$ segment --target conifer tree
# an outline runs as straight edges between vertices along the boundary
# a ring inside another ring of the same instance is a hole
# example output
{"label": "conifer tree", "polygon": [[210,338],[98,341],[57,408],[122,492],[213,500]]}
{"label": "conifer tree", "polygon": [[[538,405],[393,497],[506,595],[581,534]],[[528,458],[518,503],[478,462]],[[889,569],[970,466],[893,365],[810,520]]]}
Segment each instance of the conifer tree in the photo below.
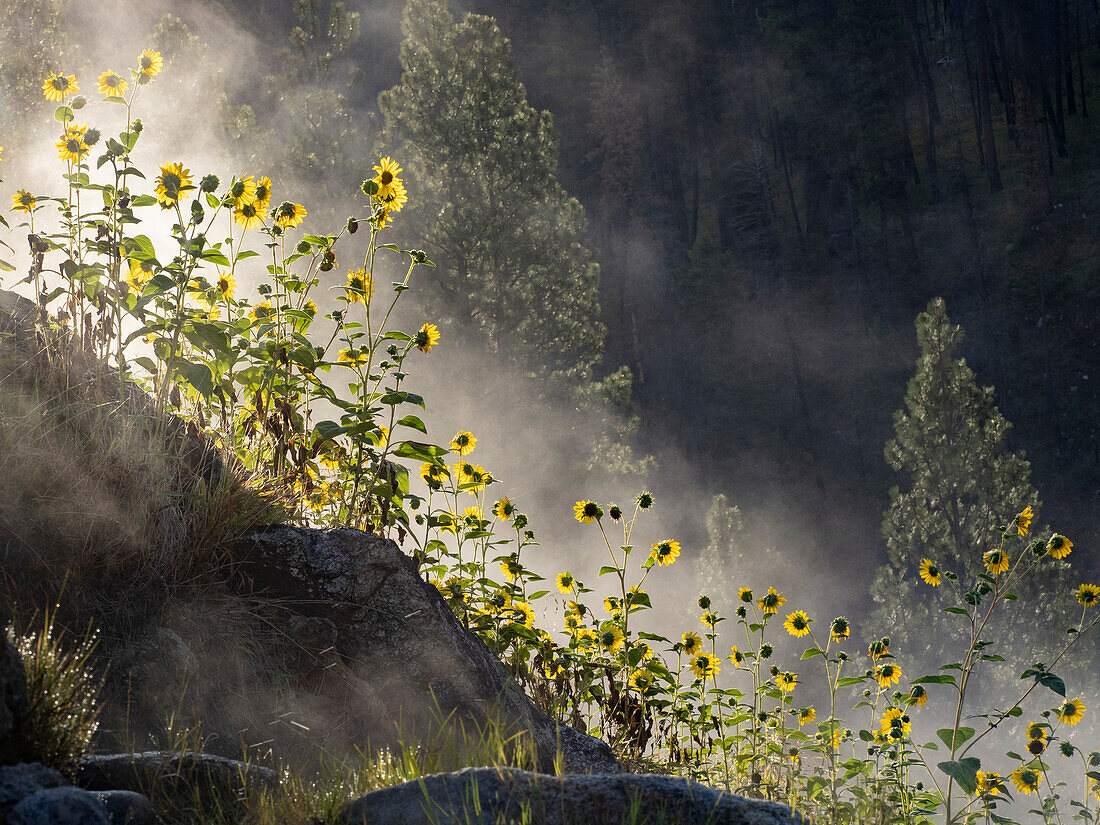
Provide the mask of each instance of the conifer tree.
{"label": "conifer tree", "polygon": [[[969,588],[983,568],[983,552],[997,548],[1006,526],[1029,505],[1037,512],[1041,503],[1030,481],[1030,465],[1023,455],[1008,448],[1007,439],[1011,426],[993,403],[994,388],[979,386],[971,369],[954,355],[963,337],[962,329],[949,321],[943,299],[936,298],[916,321],[920,354],[901,409],[894,416],[896,438],[886,444],[886,460],[905,477],[905,486],[892,488],[883,524],[889,562],[878,571],[871,592],[877,604],[872,621],[874,631],[891,636],[894,649],[932,664],[953,661],[963,634],[958,615],[943,612],[944,607],[957,604],[949,586],[932,587],[921,581],[917,570],[923,558],[931,559],[940,570],[956,573],[962,590]],[[1013,670],[1061,643],[1074,611],[1070,565],[1046,557],[1015,590],[1018,597],[986,633],[1012,639],[1017,658],[1007,670]],[[1034,523],[1030,535],[1046,539],[1050,531]],[[1001,671],[1000,679],[1011,680],[1020,674]],[[1010,551],[1013,557],[1024,549],[1021,542]]]}
{"label": "conifer tree", "polygon": [[451,317],[480,331],[491,348],[538,372],[546,369],[586,379],[601,354],[604,334],[598,306],[599,268],[583,241],[587,223],[582,205],[567,193],[556,178],[557,143],[550,113],[531,107],[513,64],[509,43],[492,18],[471,14],[456,25],[444,0],[409,0],[403,19],[402,82],[378,98],[388,137],[405,168],[410,200],[401,225],[421,241],[437,266],[429,282],[438,292],[437,305]]}

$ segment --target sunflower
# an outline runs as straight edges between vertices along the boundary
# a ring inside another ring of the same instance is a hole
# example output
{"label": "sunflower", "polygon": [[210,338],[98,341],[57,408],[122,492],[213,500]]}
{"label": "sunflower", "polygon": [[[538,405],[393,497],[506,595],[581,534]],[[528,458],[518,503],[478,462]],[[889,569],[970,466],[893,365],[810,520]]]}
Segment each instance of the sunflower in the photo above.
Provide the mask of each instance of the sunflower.
{"label": "sunflower", "polygon": [[302,307],[302,310],[312,318],[317,314],[317,306],[312,299],[307,299],[305,303]]}
{"label": "sunflower", "polygon": [[398,175],[404,170],[388,156],[381,159],[379,163],[372,167],[377,174],[373,180],[379,186],[375,195],[379,200],[386,201],[394,197],[398,190],[403,190],[403,184]]}
{"label": "sunflower", "polygon": [[1083,718],[1084,713],[1087,709],[1081,699],[1075,699],[1067,700],[1055,711],[1060,721],[1072,726],[1076,726],[1079,721]]}
{"label": "sunflower", "polygon": [[603,603],[605,611],[613,615],[620,613],[621,609],[619,597],[609,596],[604,598]]}
{"label": "sunflower", "polygon": [[1029,534],[1030,526],[1034,516],[1032,505],[1028,505],[1025,509],[1014,518],[1013,523],[1017,528],[1018,534],[1025,536]]}
{"label": "sunflower", "polygon": [[272,214],[276,224],[283,229],[294,228],[301,224],[308,212],[303,205],[288,202],[284,202],[274,209]]}
{"label": "sunflower", "polygon": [[514,555],[501,562],[500,566],[502,573],[507,581],[512,582],[516,580],[525,570]]}
{"label": "sunflower", "polygon": [[830,627],[830,631],[832,640],[839,643],[850,636],[851,629],[848,620],[844,617],[838,617],[833,619]]}
{"label": "sunflower", "polygon": [[1037,792],[1040,784],[1040,774],[1033,769],[1025,767],[1021,767],[1011,773],[1010,777],[1019,792],[1026,795],[1030,795]]}
{"label": "sunflower", "polygon": [[805,612],[800,610],[787,615],[784,627],[792,636],[799,637],[806,636],[809,632],[809,626],[811,621]]}
{"label": "sunflower", "polygon": [[477,442],[477,438],[471,433],[467,431],[459,431],[451,441],[449,445],[452,450],[462,455],[466,455],[473,451]]}
{"label": "sunflower", "polygon": [[772,587],[769,587],[768,592],[757,601],[757,606],[766,614],[776,614],[778,610],[787,600]]}
{"label": "sunflower", "polygon": [[524,601],[512,601],[507,604],[505,609],[511,612],[513,621],[526,627],[533,627],[535,616],[534,611],[530,605]]}
{"label": "sunflower", "polygon": [[741,602],[750,603],[753,601],[753,595],[752,590],[746,587],[743,587],[738,589],[738,598]]}
{"label": "sunflower", "polygon": [[909,735],[911,731],[911,723],[908,716],[899,708],[889,708],[880,720],[880,733],[884,738],[892,740],[899,740]]}
{"label": "sunflower", "polygon": [[1040,739],[1044,739],[1046,736],[1046,729],[1042,723],[1034,722],[1029,724],[1026,730],[1026,735],[1029,740]]}
{"label": "sunflower", "polygon": [[421,352],[430,353],[431,349],[440,341],[441,337],[440,333],[436,325],[429,323],[424,323],[414,336],[414,341],[416,346]]}
{"label": "sunflower", "polygon": [[674,563],[680,552],[680,547],[677,541],[670,539],[666,539],[652,544],[649,556],[649,560],[661,566],[668,566]]}
{"label": "sunflower", "polygon": [[682,652],[690,656],[694,654],[701,649],[702,643],[698,634],[692,631],[683,633],[681,641]]}
{"label": "sunflower", "polygon": [[234,179],[229,188],[227,195],[227,202],[235,209],[240,209],[244,206],[254,204],[256,197],[256,184],[253,176],[249,175],[242,178]]}
{"label": "sunflower", "polygon": [[648,670],[638,669],[633,672],[629,678],[629,685],[640,693],[644,693],[654,686],[654,681],[653,676]]}
{"label": "sunflower", "polygon": [[940,585],[942,581],[941,571],[932,561],[927,558],[923,558],[919,567],[919,574],[922,580],[931,586],[936,587]]}
{"label": "sunflower", "polygon": [[744,655],[739,649],[736,644],[731,646],[731,653],[729,658],[736,664],[740,664],[744,660]]}
{"label": "sunflower", "polygon": [[26,214],[30,214],[34,211],[36,204],[36,198],[29,191],[20,189],[16,194],[12,196],[13,204],[13,210],[17,211],[21,211]]}
{"label": "sunflower", "polygon": [[163,68],[163,59],[160,52],[152,50],[143,50],[139,60],[139,70],[143,80],[146,82],[153,77],[161,72]]}
{"label": "sunflower", "polygon": [[128,270],[124,279],[132,294],[137,294],[141,293],[152,277],[152,272],[145,269],[146,262],[141,262],[137,261],[133,258],[127,258],[128,266]]}
{"label": "sunflower", "polygon": [[365,348],[347,348],[339,351],[338,356],[338,362],[355,366],[361,366],[367,364],[368,360],[368,354]]}
{"label": "sunflower", "polygon": [[883,658],[889,654],[889,640],[885,638],[880,640],[872,642],[868,648],[868,656],[874,661]]}
{"label": "sunflower", "polygon": [[159,203],[164,207],[169,207],[177,203],[183,193],[193,188],[190,170],[184,168],[182,163],[169,163],[160,166],[161,175],[156,179],[155,192]]}
{"label": "sunflower", "polygon": [[494,515],[499,519],[510,519],[515,512],[515,506],[509,497],[505,496],[494,503],[493,510]]}
{"label": "sunflower", "polygon": [[998,575],[1005,572],[1009,569],[1009,559],[1007,553],[1000,549],[995,549],[985,553],[983,557],[983,561],[987,570],[994,575]]}
{"label": "sunflower", "polygon": [[568,571],[564,571],[556,576],[556,584],[559,591],[564,594],[568,594],[572,593],[576,582],[575,578],[572,573]]}
{"label": "sunflower", "polygon": [[636,642],[633,649],[641,652],[641,656],[640,661],[644,662],[649,660],[653,655],[653,651],[649,644],[643,641]]}
{"label": "sunflower", "polygon": [[357,269],[348,272],[345,288],[347,299],[350,303],[359,303],[368,304],[373,295],[374,289],[372,273],[367,273],[364,269]]}
{"label": "sunflower", "polygon": [[1100,802],[1100,779],[1092,779],[1090,786],[1090,791],[1095,798]]}
{"label": "sunflower", "polygon": [[874,672],[874,676],[880,687],[887,688],[891,685],[897,683],[902,675],[902,670],[898,665],[891,663],[885,663],[875,668]]}
{"label": "sunflower", "polygon": [[602,508],[595,502],[588,500],[584,500],[575,502],[574,511],[576,520],[584,524],[589,524],[602,518],[603,514]]}
{"label": "sunflower", "polygon": [[600,646],[605,652],[612,653],[617,651],[623,645],[623,631],[616,625],[611,624],[604,627],[599,633],[597,638]]}
{"label": "sunflower", "polygon": [[921,685],[913,685],[906,699],[908,704],[923,707],[928,702],[928,694],[926,689]]}
{"label": "sunflower", "polygon": [[481,509],[476,506],[465,507],[463,514],[463,522],[469,528],[476,529],[482,526],[483,516]]}
{"label": "sunflower", "polygon": [[1093,584],[1080,584],[1076,592],[1076,596],[1078,603],[1085,607],[1089,607],[1095,605],[1100,599],[1100,586]]}
{"label": "sunflower", "polygon": [[98,77],[98,88],[100,93],[108,98],[122,98],[128,86],[128,82],[122,77],[111,70],[106,70]]}
{"label": "sunflower", "polygon": [[247,203],[233,210],[233,216],[234,222],[246,230],[256,229],[263,225],[263,220],[261,215],[254,204]]}
{"label": "sunflower", "polygon": [[56,102],[63,102],[68,95],[74,94],[79,91],[79,87],[75,75],[71,74],[67,75],[60,73],[51,73],[42,84],[42,91],[48,100]]}
{"label": "sunflower", "polygon": [[253,202],[258,212],[269,208],[271,197],[271,182],[269,178],[265,176],[261,176],[255,187],[254,200]]}
{"label": "sunflower", "polygon": [[797,674],[786,672],[781,672],[775,676],[777,686],[784,692],[792,692],[797,684]]}
{"label": "sunflower", "polygon": [[236,285],[234,275],[230,272],[219,272],[219,276],[215,285],[215,289],[222,300],[232,300]]}
{"label": "sunflower", "polygon": [[565,618],[564,624],[566,631],[572,635],[583,627],[583,621],[581,617],[574,614],[568,614]]}
{"label": "sunflower", "polygon": [[72,126],[67,128],[65,132],[55,144],[59,152],[59,159],[72,163],[80,163],[90,151],[90,146],[84,141],[88,126]]}
{"label": "sunflower", "polygon": [[644,510],[648,509],[654,504],[654,497],[649,491],[644,491],[635,498],[639,509]]}
{"label": "sunflower", "polygon": [[[252,307],[249,313],[250,319],[255,323],[267,321],[271,319],[274,314],[274,309],[268,301],[262,301]],[[343,350],[341,354],[350,352],[347,350]],[[341,360],[348,360],[341,357]]]}
{"label": "sunflower", "polygon": [[1046,546],[1047,551],[1052,558],[1059,560],[1064,558],[1069,555],[1073,547],[1073,542],[1063,535],[1055,533],[1050,539]]}
{"label": "sunflower", "polygon": [[648,595],[645,590],[636,585],[629,588],[626,596],[626,600],[629,605],[642,604],[646,603],[648,600]]}
{"label": "sunflower", "polygon": [[977,783],[976,792],[981,795],[995,795],[1006,792],[1006,788],[1003,777],[997,772],[988,772],[977,771],[976,775]]}
{"label": "sunflower", "polygon": [[714,678],[720,670],[720,666],[718,658],[707,653],[701,653],[691,658],[690,666],[692,670],[699,679]]}
{"label": "sunflower", "polygon": [[700,621],[708,627],[713,629],[720,620],[719,615],[714,611],[709,611],[700,616]]}
{"label": "sunflower", "polygon": [[807,708],[802,708],[797,711],[797,720],[800,727],[814,721],[816,717],[816,710],[812,707],[805,707]]}
{"label": "sunflower", "polygon": [[407,193],[403,185],[399,184],[394,186],[389,196],[385,198],[381,199],[382,208],[380,211],[388,217],[390,213],[400,212],[408,200]]}
{"label": "sunflower", "polygon": [[420,476],[432,489],[437,489],[441,486],[444,479],[449,476],[449,472],[445,466],[434,463],[424,463],[420,469]]}

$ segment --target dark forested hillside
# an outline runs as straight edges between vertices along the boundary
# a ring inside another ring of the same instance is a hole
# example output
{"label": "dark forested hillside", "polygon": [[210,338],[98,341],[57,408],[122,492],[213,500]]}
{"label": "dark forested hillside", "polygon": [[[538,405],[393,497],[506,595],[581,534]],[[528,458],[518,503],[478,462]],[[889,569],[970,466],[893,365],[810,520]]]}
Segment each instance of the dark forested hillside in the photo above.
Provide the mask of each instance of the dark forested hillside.
{"label": "dark forested hillside", "polygon": [[1016,426],[1012,441],[1031,458],[1046,517],[1093,536],[1098,485],[1096,220],[1100,212],[1096,131],[1100,17],[1092,0],[762,0],[758,2],[485,2],[474,10],[496,16],[509,37],[535,105],[552,110],[562,135],[562,181],[587,207],[601,261],[608,364],[630,364],[645,419],[666,429],[740,500],[781,487],[813,512],[844,511],[832,528],[848,534],[851,509],[869,501],[860,536],[873,541],[889,474],[881,451],[916,351],[911,321],[932,296],[941,295],[969,335],[963,351],[982,382],[996,385],[999,408]]}

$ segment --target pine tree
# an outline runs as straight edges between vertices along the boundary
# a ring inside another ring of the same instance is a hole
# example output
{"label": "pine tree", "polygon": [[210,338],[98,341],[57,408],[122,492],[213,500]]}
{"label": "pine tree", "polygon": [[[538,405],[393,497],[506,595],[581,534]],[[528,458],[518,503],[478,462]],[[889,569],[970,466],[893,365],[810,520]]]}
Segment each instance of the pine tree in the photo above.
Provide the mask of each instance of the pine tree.
{"label": "pine tree", "polygon": [[[1008,449],[1007,438],[1011,425],[993,404],[993,387],[979,387],[970,368],[954,354],[963,337],[963,330],[949,321],[943,300],[936,298],[916,322],[920,351],[916,371],[909,383],[904,408],[894,414],[896,437],[886,445],[886,460],[908,480],[905,488],[893,487],[883,524],[889,563],[879,569],[871,591],[877,605],[872,621],[874,631],[890,636],[895,650],[933,665],[952,661],[962,635],[958,616],[941,610],[955,603],[950,587],[932,588],[919,579],[918,566],[927,557],[942,570],[955,573],[964,591],[983,570],[982,553],[998,547],[1005,527],[1029,504],[1037,512],[1041,503],[1030,481],[1030,465],[1021,453]],[[1019,598],[1008,605],[985,638],[1009,639],[1015,655],[1007,671],[1029,663],[1056,645],[1060,647],[1073,613],[1069,565],[1046,558],[1015,590]],[[1017,673],[1001,671],[1000,679],[1013,679]],[[1031,535],[1042,536],[1045,528],[1033,526]],[[1023,543],[1016,543],[1010,553],[1023,552]]]}
{"label": "pine tree", "polygon": [[437,265],[430,280],[439,297],[435,303],[456,320],[480,331],[493,349],[536,371],[547,369],[585,379],[601,354],[605,329],[599,321],[599,267],[583,243],[587,221],[582,206],[564,190],[556,178],[557,144],[550,113],[532,108],[514,67],[508,42],[492,18],[470,14],[456,25],[444,0],[409,0],[403,19],[402,83],[379,96],[387,134],[405,168],[410,200],[401,224]]}

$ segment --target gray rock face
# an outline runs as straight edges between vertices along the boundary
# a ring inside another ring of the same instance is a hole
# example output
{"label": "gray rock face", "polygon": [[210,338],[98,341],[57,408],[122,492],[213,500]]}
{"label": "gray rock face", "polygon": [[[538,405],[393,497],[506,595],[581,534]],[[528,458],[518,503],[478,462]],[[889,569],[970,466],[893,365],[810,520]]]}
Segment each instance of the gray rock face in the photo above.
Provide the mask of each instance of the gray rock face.
{"label": "gray rock face", "polygon": [[238,799],[249,789],[276,787],[278,780],[273,770],[213,755],[182,755],[176,752],[145,752],[130,754],[118,754],[87,757],[81,762],[74,780],[77,785],[90,791],[109,791],[124,790],[161,799],[168,798],[201,804]]}
{"label": "gray rock face", "polygon": [[420,578],[412,561],[392,542],[352,529],[314,530],[279,525],[250,532],[237,547],[249,595],[276,599],[282,603],[296,605],[300,614],[329,620],[336,628],[336,651],[369,686],[376,700],[369,709],[372,744],[384,743],[394,735],[396,719],[413,725],[431,709],[477,722],[492,714],[533,735],[541,770],[552,771],[554,757],[560,745],[566,772],[614,773],[620,769],[608,745],[566,726],[560,726],[539,710],[507,673],[491,651],[460,624],[437,591]]}
{"label": "gray rock face", "polygon": [[0,823],[4,822],[7,815],[21,800],[41,790],[65,786],[69,784],[57,770],[35,763],[24,763],[0,767]]}
{"label": "gray rock face", "polygon": [[157,825],[158,819],[148,798],[141,794],[129,791],[94,791],[89,793],[102,807],[112,825]]}
{"label": "gray rock face", "polygon": [[783,805],[731,795],[685,779],[659,775],[630,774],[549,776],[507,768],[471,768],[454,773],[438,774],[368,794],[347,804],[341,813],[341,820],[349,825],[495,825],[501,822],[529,822],[533,825],[623,825],[635,811],[638,823],[689,825],[803,825],[804,819]]}
{"label": "gray rock face", "polygon": [[21,658],[16,650],[7,640],[4,625],[0,625],[0,764],[10,763],[16,759],[18,755],[14,752],[16,743],[14,734],[26,709],[25,674]]}
{"label": "gray rock face", "polygon": [[70,787],[57,787],[38,791],[22,799],[10,812],[7,819],[8,825],[110,825],[105,808],[94,796],[84,791]]}

